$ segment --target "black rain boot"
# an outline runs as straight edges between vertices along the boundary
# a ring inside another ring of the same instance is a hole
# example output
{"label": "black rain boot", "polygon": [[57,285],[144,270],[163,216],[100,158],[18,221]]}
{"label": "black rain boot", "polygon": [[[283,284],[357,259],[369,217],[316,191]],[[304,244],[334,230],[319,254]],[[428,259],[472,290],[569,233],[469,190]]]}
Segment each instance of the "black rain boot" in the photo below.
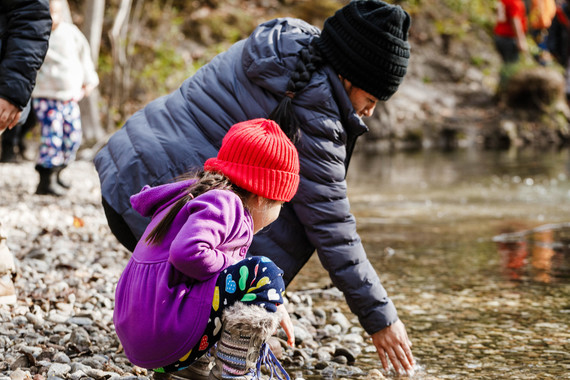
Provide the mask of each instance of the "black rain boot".
{"label": "black rain boot", "polygon": [[5,163],[14,163],[18,162],[17,147],[18,134],[21,126],[16,126],[11,129],[5,130],[1,137],[2,143],[2,149],[0,157],[0,162]]}
{"label": "black rain boot", "polygon": [[40,180],[35,194],[42,195],[46,195],[61,196],[65,194],[65,190],[57,184],[57,174],[55,168],[46,168],[36,164],[35,170],[40,174]]}
{"label": "black rain boot", "polygon": [[14,145],[8,144],[3,143],[2,146],[0,157],[0,162],[5,163],[14,163],[18,161],[17,158],[16,150]]}
{"label": "black rain boot", "polygon": [[71,184],[68,182],[63,180],[60,175],[62,170],[63,170],[68,166],[66,165],[61,165],[63,166],[55,167],[53,168],[56,173],[56,180],[58,185],[65,189],[69,189],[71,188]]}

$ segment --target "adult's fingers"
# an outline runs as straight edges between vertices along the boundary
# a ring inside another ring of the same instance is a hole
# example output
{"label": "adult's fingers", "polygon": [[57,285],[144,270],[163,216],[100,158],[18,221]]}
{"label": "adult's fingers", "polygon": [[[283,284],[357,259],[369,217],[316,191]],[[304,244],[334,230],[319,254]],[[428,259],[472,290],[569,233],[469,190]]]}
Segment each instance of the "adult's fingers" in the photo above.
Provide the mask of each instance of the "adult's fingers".
{"label": "adult's fingers", "polygon": [[389,371],[389,363],[387,359],[387,354],[385,350],[381,348],[377,348],[377,351],[383,367],[385,369],[383,370]]}
{"label": "adult's fingers", "polygon": [[[410,360],[410,358],[406,352],[407,347],[403,346],[396,346],[394,349],[394,354],[398,364],[400,367],[398,368],[405,370],[406,372],[410,372],[413,371],[413,356]],[[392,363],[395,369],[396,368],[397,368],[394,364],[393,360]]]}
{"label": "adult's fingers", "polygon": [[12,128],[18,121],[21,114],[21,110],[19,108],[8,101],[0,97],[0,130],[3,130],[7,128]]}
{"label": "adult's fingers", "polygon": [[393,348],[392,349],[391,347],[386,350],[387,354],[388,357],[392,365],[392,366],[397,373],[401,373],[402,372],[401,370],[402,368],[395,352]]}
{"label": "adult's fingers", "polygon": [[412,343],[408,339],[408,344],[403,347],[403,350],[407,359],[411,366],[411,370],[413,370],[413,366],[415,365],[415,360],[412,353],[411,348]]}
{"label": "adult's fingers", "polygon": [[383,368],[388,371],[391,364],[395,371],[401,373],[405,371],[411,374],[414,372],[413,367],[415,362],[411,350],[407,336],[401,336],[402,339],[397,340],[387,339],[378,339],[378,337],[384,335],[378,334],[373,338],[376,338],[375,345],[380,359],[382,363]]}
{"label": "adult's fingers", "polygon": [[7,128],[10,129],[14,127],[18,121],[19,120],[19,116],[22,112],[10,112],[6,110],[2,111],[4,112],[0,112],[0,130],[3,130]]}
{"label": "adult's fingers", "polygon": [[7,112],[4,112],[0,110],[0,130],[2,130],[2,131],[8,127],[10,123],[9,116]]}
{"label": "adult's fingers", "polygon": [[20,118],[21,112],[19,112],[13,117],[12,121],[8,127],[8,129],[12,129],[18,122]]}

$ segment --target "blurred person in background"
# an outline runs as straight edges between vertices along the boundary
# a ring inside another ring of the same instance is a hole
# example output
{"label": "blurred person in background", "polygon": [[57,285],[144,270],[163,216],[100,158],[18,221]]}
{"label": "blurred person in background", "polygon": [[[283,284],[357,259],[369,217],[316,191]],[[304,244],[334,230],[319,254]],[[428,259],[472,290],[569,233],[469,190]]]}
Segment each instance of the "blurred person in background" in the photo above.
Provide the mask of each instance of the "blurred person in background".
{"label": "blurred person in background", "polygon": [[557,62],[565,69],[565,74],[566,82],[565,91],[567,103],[570,105],[570,31],[570,0],[560,1],[557,7],[556,15],[549,30],[549,36],[547,40],[547,45],[548,49]]}
{"label": "blurred person in background", "polygon": [[[48,0],[1,0],[0,5],[0,134],[24,122],[29,111],[31,94],[35,84],[37,71],[41,66],[47,51],[52,22],[50,17]],[[6,244],[6,239],[2,234],[0,224],[0,303],[11,304],[16,302],[16,293],[13,282],[15,271],[14,259]]]}
{"label": "blurred person in background", "polygon": [[36,168],[40,178],[35,194],[59,196],[64,195],[70,184],[63,181],[60,174],[75,158],[82,139],[81,116],[78,102],[89,94],[100,82],[90,52],[88,41],[82,33],[73,23],[66,21],[64,17],[67,4],[65,0],[50,0],[50,10],[53,22],[51,35],[49,41],[50,45],[43,64],[38,73],[37,84],[33,92],[33,107],[41,127],[41,140]]}
{"label": "blurred person in background", "polygon": [[495,46],[505,64],[515,63],[519,61],[520,55],[528,53],[528,45],[526,40],[527,24],[527,16],[525,4],[522,0],[500,0],[497,4],[496,23],[494,29]]}

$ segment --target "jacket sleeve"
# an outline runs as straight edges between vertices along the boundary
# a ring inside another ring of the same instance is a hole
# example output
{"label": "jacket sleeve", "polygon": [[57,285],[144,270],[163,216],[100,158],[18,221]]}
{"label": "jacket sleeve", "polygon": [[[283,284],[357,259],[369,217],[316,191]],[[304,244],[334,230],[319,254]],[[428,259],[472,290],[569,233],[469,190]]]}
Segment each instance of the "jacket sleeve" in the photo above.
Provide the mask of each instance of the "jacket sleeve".
{"label": "jacket sleeve", "polygon": [[26,105],[30,97],[35,84],[37,71],[41,66],[48,48],[48,42],[52,23],[49,8],[49,0],[3,0],[0,10],[4,15],[7,25],[6,31],[2,37],[2,57],[0,61],[0,96],[23,109]]}
{"label": "jacket sleeve", "polygon": [[99,78],[97,73],[95,67],[91,54],[90,46],[87,39],[79,29],[75,26],[77,45],[78,43],[80,60],[84,71],[83,85],[89,87],[91,90],[99,85]]}
{"label": "jacket sleeve", "polygon": [[356,221],[350,210],[345,179],[346,135],[340,121],[334,125],[334,120],[324,117],[322,121],[314,120],[309,128],[304,128],[302,141],[298,147],[300,157],[302,178],[298,192],[293,204],[296,215],[304,226],[308,239],[315,248],[323,267],[327,270],[334,285],[342,291],[352,312],[357,315],[362,326],[370,335],[394,323],[398,319],[396,310],[383,287],[375,270],[368,259],[356,229]]}

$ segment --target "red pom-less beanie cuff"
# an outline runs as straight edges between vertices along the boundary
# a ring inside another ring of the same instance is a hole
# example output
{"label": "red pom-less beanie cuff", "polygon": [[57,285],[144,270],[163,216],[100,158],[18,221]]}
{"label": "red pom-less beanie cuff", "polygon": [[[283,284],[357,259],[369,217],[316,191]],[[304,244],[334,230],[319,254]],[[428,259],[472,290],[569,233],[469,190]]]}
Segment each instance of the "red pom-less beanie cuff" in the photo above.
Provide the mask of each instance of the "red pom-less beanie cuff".
{"label": "red pom-less beanie cuff", "polygon": [[224,138],[217,157],[208,159],[204,166],[204,170],[221,172],[236,185],[254,194],[277,201],[290,201],[296,193],[299,183],[299,162],[297,150],[293,144],[274,121],[266,119],[254,119],[233,125]]}

